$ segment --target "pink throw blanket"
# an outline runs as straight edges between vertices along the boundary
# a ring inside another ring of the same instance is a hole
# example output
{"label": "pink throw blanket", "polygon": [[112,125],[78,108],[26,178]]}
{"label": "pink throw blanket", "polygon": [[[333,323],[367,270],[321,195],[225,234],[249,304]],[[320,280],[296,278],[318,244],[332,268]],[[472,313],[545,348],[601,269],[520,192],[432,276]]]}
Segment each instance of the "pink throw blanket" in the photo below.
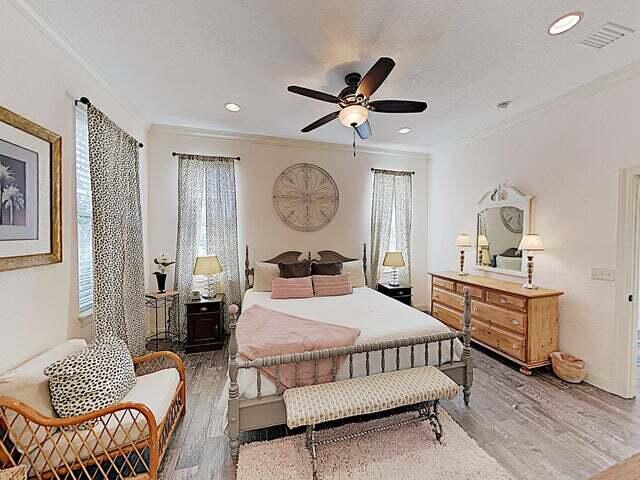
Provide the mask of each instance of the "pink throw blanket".
{"label": "pink throw blanket", "polygon": [[[261,357],[309,351],[353,345],[361,330],[328,323],[306,319],[268,309],[258,305],[254,305],[242,313],[237,326],[237,337],[240,355],[249,360],[253,360]],[[298,386],[313,384],[315,367],[313,361],[298,363]],[[280,383],[287,388],[296,387],[294,363],[280,366]],[[332,380],[332,358],[318,360],[318,383],[324,383]],[[271,379],[275,379],[275,367],[262,369]],[[345,358],[338,358],[338,368]]]}

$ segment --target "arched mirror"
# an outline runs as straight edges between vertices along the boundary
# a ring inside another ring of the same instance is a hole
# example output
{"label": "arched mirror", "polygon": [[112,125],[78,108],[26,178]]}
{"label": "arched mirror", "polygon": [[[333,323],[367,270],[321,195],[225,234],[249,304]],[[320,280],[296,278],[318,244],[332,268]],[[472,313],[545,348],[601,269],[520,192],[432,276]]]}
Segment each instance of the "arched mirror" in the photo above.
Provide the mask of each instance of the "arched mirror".
{"label": "arched mirror", "polygon": [[501,183],[495,188],[485,193],[478,204],[477,215],[476,258],[476,269],[518,276],[526,276],[526,264],[518,247],[523,234],[529,234],[530,210],[532,197],[524,194],[517,189]]}

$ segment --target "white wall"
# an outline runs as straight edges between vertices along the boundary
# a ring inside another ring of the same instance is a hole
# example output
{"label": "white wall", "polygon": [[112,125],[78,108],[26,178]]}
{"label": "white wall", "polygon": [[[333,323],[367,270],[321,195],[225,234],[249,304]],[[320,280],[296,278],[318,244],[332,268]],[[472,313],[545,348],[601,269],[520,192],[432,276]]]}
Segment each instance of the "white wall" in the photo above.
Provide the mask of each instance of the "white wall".
{"label": "white wall", "polygon": [[[175,256],[177,217],[177,159],[171,156],[172,151],[185,153],[240,156],[242,160],[237,163],[237,177],[240,259],[243,270],[245,243],[250,246],[251,260],[263,260],[287,250],[314,251],[330,249],[361,259],[363,242],[369,244],[372,179],[371,167],[414,171],[414,218],[412,232],[412,282],[415,288],[414,303],[426,306],[427,290],[426,255],[428,161],[425,155],[367,153],[361,151],[355,159],[348,148],[314,145],[309,142],[289,143],[268,142],[254,139],[228,139],[194,135],[153,127],[150,134],[149,187],[149,255],[157,256],[163,252]],[[277,176],[287,167],[297,163],[310,163],[320,166],[330,173],[338,186],[340,198],[339,208],[331,223],[319,231],[307,233],[294,230],[284,224],[277,215],[272,204],[272,189]],[[167,280],[173,283],[173,275]]]}
{"label": "white wall", "polygon": [[[535,262],[535,280],[537,284],[567,292],[560,299],[560,349],[586,359],[589,372],[589,381],[608,390],[616,391],[613,355],[617,348],[614,338],[614,309],[615,283],[591,280],[590,271],[592,267],[616,268],[616,219],[619,172],[621,168],[640,165],[640,78],[636,77],[613,85],[602,91],[536,117],[451,151],[432,155],[432,173],[430,207],[429,265],[432,270],[456,269],[456,249],[452,246],[457,232],[474,232],[476,204],[484,192],[504,181],[533,196],[532,231],[541,234],[546,250],[537,256]],[[502,277],[514,281],[522,281],[515,277]]]}
{"label": "white wall", "polygon": [[[1,1],[0,16],[2,23],[0,30],[1,59],[0,66],[0,105],[33,121],[62,136],[63,163],[62,167],[63,263],[59,264],[0,273],[0,331],[2,335],[2,348],[0,352],[0,372],[5,370],[68,338],[80,336],[90,337],[93,331],[90,322],[81,323],[78,319],[77,298],[75,205],[74,160],[74,98],[85,95],[99,108],[135,137],[145,142],[145,124],[125,107],[103,86],[70,56],[59,48],[20,11],[7,1]],[[141,177],[143,193],[146,189],[143,152]],[[147,201],[143,194],[143,205]]]}

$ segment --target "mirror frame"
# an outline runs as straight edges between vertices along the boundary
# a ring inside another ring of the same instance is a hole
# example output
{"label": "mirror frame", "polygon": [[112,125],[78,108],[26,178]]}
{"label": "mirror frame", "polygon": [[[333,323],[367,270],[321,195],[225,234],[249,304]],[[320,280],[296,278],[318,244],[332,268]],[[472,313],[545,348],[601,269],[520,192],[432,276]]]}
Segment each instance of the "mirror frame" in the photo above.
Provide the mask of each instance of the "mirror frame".
{"label": "mirror frame", "polygon": [[507,275],[523,277],[527,277],[527,270],[526,261],[522,261],[522,266],[520,271],[506,269],[488,266],[478,265],[478,249],[477,244],[479,228],[478,215],[487,208],[492,208],[508,206],[515,207],[523,210],[523,235],[530,233],[531,200],[535,197],[524,194],[516,188],[503,183],[485,193],[478,203],[476,211],[475,252],[475,256],[474,269],[479,270]]}

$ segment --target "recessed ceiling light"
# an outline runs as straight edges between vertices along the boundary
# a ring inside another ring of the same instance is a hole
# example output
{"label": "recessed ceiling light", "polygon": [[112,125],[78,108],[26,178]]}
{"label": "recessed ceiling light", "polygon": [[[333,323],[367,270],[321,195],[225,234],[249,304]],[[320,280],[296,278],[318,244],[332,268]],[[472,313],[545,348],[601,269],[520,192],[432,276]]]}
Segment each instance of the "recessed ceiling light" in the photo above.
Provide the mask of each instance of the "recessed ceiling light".
{"label": "recessed ceiling light", "polygon": [[240,106],[234,103],[226,103],[225,106],[226,109],[232,112],[237,112],[241,110]]}
{"label": "recessed ceiling light", "polygon": [[552,35],[557,35],[565,32],[573,28],[579,23],[583,16],[583,12],[578,11],[572,12],[561,17],[552,23],[547,32]]}
{"label": "recessed ceiling light", "polygon": [[407,134],[411,132],[411,128],[407,127],[404,127],[397,130],[397,133],[402,134]]}

